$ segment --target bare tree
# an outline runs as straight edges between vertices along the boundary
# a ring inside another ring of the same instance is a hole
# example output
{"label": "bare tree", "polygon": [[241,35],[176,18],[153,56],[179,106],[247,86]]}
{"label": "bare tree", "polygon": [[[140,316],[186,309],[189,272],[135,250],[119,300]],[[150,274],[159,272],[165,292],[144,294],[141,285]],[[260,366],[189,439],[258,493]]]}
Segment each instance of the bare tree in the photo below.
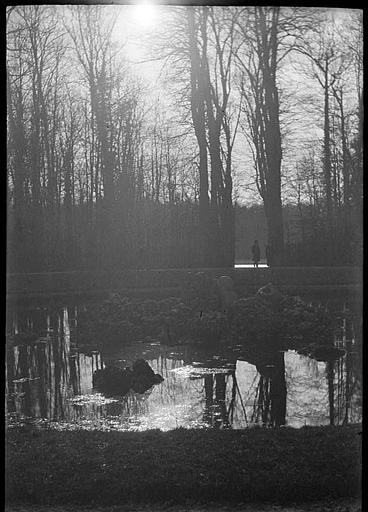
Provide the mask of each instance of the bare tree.
{"label": "bare tree", "polygon": [[281,263],[283,250],[283,227],[281,193],[281,160],[282,156],[281,141],[279,96],[277,81],[277,70],[280,57],[279,53],[280,37],[280,8],[255,7],[243,10],[238,25],[240,35],[244,43],[237,51],[237,59],[243,78],[241,84],[241,93],[244,99],[244,109],[247,119],[250,139],[253,146],[257,186],[264,203],[268,228],[269,244],[272,250],[275,264]]}
{"label": "bare tree", "polygon": [[[197,125],[197,138],[200,148],[200,162],[202,154],[203,168],[208,166],[208,151],[210,159],[210,202],[204,206],[208,209],[208,220],[210,228],[210,243],[212,258],[210,253],[207,260],[216,265],[232,266],[234,262],[234,217],[232,197],[232,150],[238,123],[231,123],[230,108],[231,82],[233,66],[233,55],[235,12],[220,8],[204,7],[195,9],[187,8],[188,18],[191,22],[189,26],[191,70],[192,117]],[[200,184],[204,186],[205,197],[208,197],[208,180],[204,177]],[[197,31],[193,31],[194,19],[197,24]],[[197,110],[193,110],[193,106],[197,106]]]}
{"label": "bare tree", "polygon": [[[210,93],[206,98],[208,125],[208,136],[211,159],[211,202],[217,211],[220,237],[219,242],[223,251],[221,264],[227,266],[233,266],[235,245],[233,197],[232,160],[232,153],[239,122],[240,102],[236,105],[231,101],[232,83],[234,68],[235,21],[237,17],[236,11],[232,9],[216,8],[211,7],[209,10],[211,48],[209,53],[213,55],[212,74],[209,69],[208,58],[205,69],[207,74],[208,89]],[[206,34],[203,34],[203,40],[206,41]]]}
{"label": "bare tree", "polygon": [[207,29],[206,25],[207,21],[206,15],[203,15],[203,8],[186,7],[186,12],[190,67],[190,102],[193,125],[199,149],[199,211],[201,231],[201,253],[204,262],[209,260],[212,249],[208,239],[210,232],[210,212],[209,195],[208,162],[207,143],[205,117],[205,85],[203,73],[205,53],[204,47],[202,55],[199,41],[200,33],[205,33]]}
{"label": "bare tree", "polygon": [[297,45],[296,50],[308,58],[312,67],[311,69],[312,75],[323,90],[324,98],[324,119],[323,160],[323,168],[325,188],[327,223],[332,227],[333,206],[332,181],[331,144],[331,98],[334,88],[348,66],[348,62],[346,54],[340,49],[336,37],[336,29],[331,21],[327,26],[325,20],[316,18],[316,23],[309,37],[305,37],[303,41]]}
{"label": "bare tree", "polygon": [[109,125],[108,102],[111,84],[108,79],[109,65],[112,51],[111,35],[117,17],[111,15],[107,18],[102,14],[107,14],[103,6],[77,6],[70,9],[72,22],[65,23],[65,27],[73,41],[75,51],[79,61],[83,68],[85,77],[88,84],[93,118],[96,123],[100,149],[101,169],[105,205],[111,205],[114,195],[111,148],[108,129]]}

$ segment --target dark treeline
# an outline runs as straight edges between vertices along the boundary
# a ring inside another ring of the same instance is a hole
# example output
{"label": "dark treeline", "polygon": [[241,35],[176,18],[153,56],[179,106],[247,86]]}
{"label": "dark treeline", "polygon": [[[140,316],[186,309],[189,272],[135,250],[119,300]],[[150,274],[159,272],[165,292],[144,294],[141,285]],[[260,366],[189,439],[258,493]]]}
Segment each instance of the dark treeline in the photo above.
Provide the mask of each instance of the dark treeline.
{"label": "dark treeline", "polygon": [[[111,213],[108,239],[106,235],[102,217],[97,210],[93,213],[94,223],[90,222],[91,213],[88,205],[79,205],[72,208],[73,217],[72,232],[68,230],[67,219],[68,212],[63,205],[57,211],[44,209],[43,213],[45,217],[43,230],[38,230],[39,234],[35,239],[32,210],[23,224],[24,232],[14,231],[14,212],[9,212],[8,247],[8,260],[7,264],[9,272],[28,272],[82,270],[116,270],[127,268],[199,267],[201,263],[198,245],[198,207],[190,203],[162,204],[147,200],[142,200],[133,205],[127,216],[117,203]],[[47,219],[48,215],[54,217],[53,224]]]}
{"label": "dark treeline", "polygon": [[[247,258],[254,237],[271,246],[274,264],[353,264],[361,262],[362,162],[363,91],[362,86],[361,16],[347,13],[345,26],[332,19],[329,12],[295,8],[185,7],[167,8],[160,32],[152,41],[151,51],[169,68],[165,81],[175,99],[168,112],[168,103],[152,100],[141,80],[134,76],[116,32],[117,13],[129,6],[10,6],[7,11],[7,269],[11,272],[164,267],[232,266],[235,256]],[[322,135],[310,141],[308,152],[301,141],[291,162],[285,150],[290,141],[286,128],[292,123],[303,130],[306,98],[295,93],[292,108],[288,104],[291,66],[295,75],[309,81],[306,88],[315,87],[311,118]],[[244,165],[254,173],[257,196],[246,201],[257,203],[260,195],[263,207],[242,208],[235,205],[233,178],[236,133],[241,131],[252,151]],[[299,109],[303,118],[295,123],[292,112]],[[283,172],[283,158],[291,172]]]}
{"label": "dark treeline", "polygon": [[[362,230],[356,227],[346,234],[346,218],[341,224],[341,230],[333,232],[327,230],[324,216],[317,217],[313,208],[309,205],[296,205],[291,204],[283,206],[283,227],[285,235],[283,260],[285,265],[296,266],[323,266],[327,265],[338,266],[362,265]],[[251,245],[256,238],[259,242],[261,253],[261,259],[266,260],[266,247],[269,243],[267,224],[263,207],[255,205],[250,207],[235,207],[235,257],[239,260],[252,260]]]}
{"label": "dark treeline", "polygon": [[[109,242],[110,257],[107,263],[103,257],[105,250],[103,245],[107,240],[103,237],[101,224],[91,225],[88,221],[91,212],[85,204],[73,207],[73,233],[68,232],[66,221],[67,212],[62,205],[58,210],[56,224],[47,234],[46,228],[37,239],[33,235],[33,216],[30,214],[24,223],[24,232],[14,232],[14,212],[10,211],[8,217],[8,259],[7,264],[9,272],[30,272],[78,270],[117,270],[125,268],[168,268],[201,267],[199,219],[198,205],[188,202],[179,202],[175,204],[163,204],[143,200],[136,204],[130,215],[130,220],[127,226],[122,225],[123,214],[118,208],[113,212],[113,237]],[[360,265],[362,258],[360,237],[347,237],[342,233],[340,239],[336,237],[334,241],[324,237],[319,224],[314,221],[310,207],[303,206],[302,219],[300,209],[295,205],[289,205],[283,208],[283,214],[285,235],[284,256],[285,265],[307,265],[325,266],[327,260],[330,265]],[[251,246],[255,238],[259,240],[262,259],[266,259],[266,246],[268,242],[267,225],[263,207],[259,206],[235,207],[235,260],[252,260]],[[47,219],[47,211],[43,212]]]}

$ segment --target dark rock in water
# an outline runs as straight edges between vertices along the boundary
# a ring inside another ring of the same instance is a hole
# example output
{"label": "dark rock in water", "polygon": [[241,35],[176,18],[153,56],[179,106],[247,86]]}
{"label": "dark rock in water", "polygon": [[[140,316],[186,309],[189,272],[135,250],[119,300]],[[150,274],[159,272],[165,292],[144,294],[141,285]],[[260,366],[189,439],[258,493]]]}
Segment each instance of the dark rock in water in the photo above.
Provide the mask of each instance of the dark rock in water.
{"label": "dark rock in water", "polygon": [[135,392],[142,393],[146,391],[155,384],[162,382],[164,380],[161,375],[155,374],[151,367],[149,366],[147,362],[142,359],[138,359],[133,363],[133,367],[132,388]]}
{"label": "dark rock in water", "polygon": [[135,375],[139,377],[140,376],[146,376],[151,377],[155,375],[154,371],[152,369],[147,362],[143,359],[137,359],[133,364],[132,369]]}
{"label": "dark rock in water", "polygon": [[97,389],[104,393],[120,395],[125,395],[131,389],[139,393],[143,393],[153,386],[154,384],[158,384],[164,380],[162,376],[158,374],[155,374],[147,362],[142,359],[139,359],[133,363],[132,369],[128,368],[122,369],[112,366],[100,370],[96,370],[93,375],[93,386]]}
{"label": "dark rock in water", "polygon": [[133,373],[131,369],[127,368],[124,370],[112,366],[106,368],[95,371],[93,375],[93,387],[105,393],[111,394],[115,394],[124,395],[130,390],[132,382]]}

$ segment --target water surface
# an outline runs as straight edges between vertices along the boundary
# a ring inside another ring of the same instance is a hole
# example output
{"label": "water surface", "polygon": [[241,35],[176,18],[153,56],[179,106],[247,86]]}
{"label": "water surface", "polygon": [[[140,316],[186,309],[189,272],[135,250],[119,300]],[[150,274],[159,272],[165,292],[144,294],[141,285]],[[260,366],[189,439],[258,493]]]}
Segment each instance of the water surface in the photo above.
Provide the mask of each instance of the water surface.
{"label": "water surface", "polygon": [[[356,341],[342,314],[345,304],[334,301],[338,326],[336,344],[346,349],[346,355],[335,361],[319,361],[292,351],[259,353],[251,356],[239,345],[201,348],[191,345],[170,347],[157,343],[136,343],[125,346],[114,345],[103,352],[78,346],[74,333],[80,305],[65,306],[58,308],[46,307],[11,311],[8,316],[8,334],[36,333],[33,339],[26,338],[7,343],[6,386],[8,427],[30,422],[46,428],[68,429],[139,430],[156,429],[169,430],[177,427],[196,428],[230,428],[239,429],[257,425],[270,426],[286,425],[298,428],[307,425],[355,423],[361,421],[361,360]],[[142,394],[131,392],[124,396],[105,396],[92,388],[92,376],[94,371],[112,362],[127,366],[141,356],[166,380]]]}

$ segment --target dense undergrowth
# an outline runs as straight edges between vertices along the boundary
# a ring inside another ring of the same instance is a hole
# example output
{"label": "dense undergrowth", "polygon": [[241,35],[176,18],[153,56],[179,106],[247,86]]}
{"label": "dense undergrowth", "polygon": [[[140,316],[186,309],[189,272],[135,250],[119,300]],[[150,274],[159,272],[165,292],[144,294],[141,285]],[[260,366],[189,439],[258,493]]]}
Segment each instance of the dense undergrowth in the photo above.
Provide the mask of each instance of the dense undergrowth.
{"label": "dense undergrowth", "polygon": [[270,304],[258,295],[238,298],[225,312],[221,307],[221,303],[214,282],[205,279],[192,282],[184,289],[181,297],[172,297],[159,300],[145,299],[135,299],[113,294],[99,305],[92,306],[79,314],[78,321],[77,338],[79,343],[105,345],[108,341],[122,344],[139,341],[158,341],[168,344],[191,342],[205,343],[233,342],[247,344],[254,342],[278,343],[284,348],[299,348],[313,340],[325,344],[333,344],[333,318],[321,307],[309,304],[296,297],[282,296],[277,305]]}

